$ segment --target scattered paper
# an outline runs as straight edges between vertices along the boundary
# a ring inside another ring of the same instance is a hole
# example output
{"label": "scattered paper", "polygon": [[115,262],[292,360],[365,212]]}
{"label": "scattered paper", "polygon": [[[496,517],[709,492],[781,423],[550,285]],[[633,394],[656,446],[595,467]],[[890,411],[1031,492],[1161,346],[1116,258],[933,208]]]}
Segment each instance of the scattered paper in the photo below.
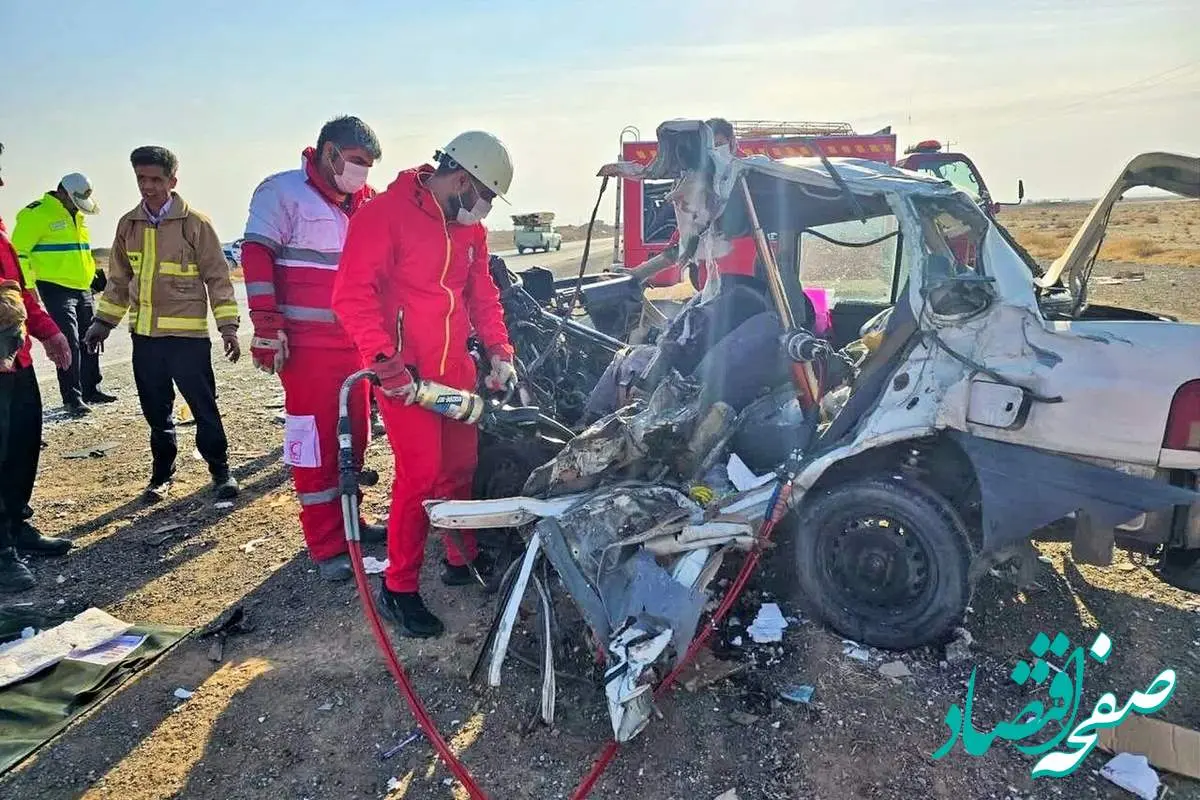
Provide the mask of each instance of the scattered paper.
{"label": "scattered paper", "polygon": [[66,657],[70,660],[84,662],[103,666],[120,662],[144,643],[146,636],[130,635],[123,635],[114,638],[96,647],[86,650],[74,650]]}
{"label": "scattered paper", "polygon": [[397,778],[393,776],[394,777],[390,777],[387,783],[387,788],[389,792],[398,789],[403,785],[402,781]]}
{"label": "scattered paper", "polygon": [[1114,753],[1143,753],[1154,767],[1194,779],[1200,779],[1200,731],[1187,728],[1150,717],[1131,715],[1118,726],[1111,728],[1102,728],[1098,731],[1100,747]]}
{"label": "scattered paper", "polygon": [[727,467],[727,475],[729,480],[739,492],[749,490],[764,485],[774,479],[774,473],[768,473],[762,476],[756,476],[742,460],[735,454],[731,454]]}
{"label": "scattered paper", "polygon": [[386,559],[380,560],[372,556],[364,556],[363,561],[364,571],[368,574],[382,574],[387,568],[390,562]]}
{"label": "scattered paper", "polygon": [[882,664],[879,669],[879,672],[886,677],[896,679],[911,677],[912,673],[904,662],[898,660]]}
{"label": "scattered paper", "polygon": [[72,619],[27,639],[23,639],[0,655],[0,688],[31,676],[57,663],[73,651],[91,649],[127,632],[131,626],[96,608],[90,608]]}
{"label": "scattered paper", "polygon": [[1102,767],[1100,774],[1109,781],[1145,800],[1157,800],[1160,784],[1158,774],[1150,767],[1146,756],[1127,753],[1119,753]]}
{"label": "scattered paper", "polygon": [[783,688],[780,692],[780,698],[796,704],[809,705],[815,692],[815,688],[810,685],[790,685]]}
{"label": "scattered paper", "polygon": [[782,641],[782,635],[788,624],[777,603],[764,603],[760,608],[753,623],[747,628],[747,632],[755,642],[761,644]]}
{"label": "scattered paper", "polygon": [[175,698],[182,700],[187,700],[194,696],[194,692],[181,687],[174,690],[173,694]]}

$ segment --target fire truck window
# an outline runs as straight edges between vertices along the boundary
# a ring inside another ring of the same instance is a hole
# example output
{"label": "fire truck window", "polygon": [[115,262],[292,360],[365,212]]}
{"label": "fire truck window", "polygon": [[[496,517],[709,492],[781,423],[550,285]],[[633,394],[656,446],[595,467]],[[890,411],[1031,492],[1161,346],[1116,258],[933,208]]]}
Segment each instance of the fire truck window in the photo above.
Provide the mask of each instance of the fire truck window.
{"label": "fire truck window", "polygon": [[957,188],[969,194],[977,202],[981,196],[981,189],[974,170],[963,159],[941,163],[935,163],[921,168],[920,171],[928,173],[949,182]]}
{"label": "fire truck window", "polygon": [[896,265],[899,241],[897,221],[893,215],[887,215],[868,219],[865,224],[857,220],[814,227],[801,233],[799,243],[799,280],[805,288],[825,288],[832,291],[837,300],[851,300],[879,303],[891,303],[895,272],[899,268],[902,273],[894,285],[903,285],[907,266],[903,263]]}
{"label": "fire truck window", "polygon": [[677,227],[673,205],[664,199],[675,183],[670,180],[663,181],[643,181],[643,242],[648,243],[666,243],[674,233]]}

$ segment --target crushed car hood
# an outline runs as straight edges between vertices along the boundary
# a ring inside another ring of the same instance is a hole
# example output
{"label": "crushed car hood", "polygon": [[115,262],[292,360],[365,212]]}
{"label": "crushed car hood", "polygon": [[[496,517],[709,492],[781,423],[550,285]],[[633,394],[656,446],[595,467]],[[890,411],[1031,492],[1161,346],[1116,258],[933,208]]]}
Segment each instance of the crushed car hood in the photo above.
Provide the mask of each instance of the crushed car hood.
{"label": "crushed car hood", "polygon": [[1045,275],[1035,281],[1044,290],[1063,282],[1075,298],[1083,297],[1095,257],[1104,237],[1112,209],[1120,198],[1131,189],[1141,187],[1157,188],[1188,198],[1200,198],[1200,158],[1162,152],[1152,152],[1139,155],[1132,159],[1106,194],[1097,202],[1063,254],[1055,260]]}

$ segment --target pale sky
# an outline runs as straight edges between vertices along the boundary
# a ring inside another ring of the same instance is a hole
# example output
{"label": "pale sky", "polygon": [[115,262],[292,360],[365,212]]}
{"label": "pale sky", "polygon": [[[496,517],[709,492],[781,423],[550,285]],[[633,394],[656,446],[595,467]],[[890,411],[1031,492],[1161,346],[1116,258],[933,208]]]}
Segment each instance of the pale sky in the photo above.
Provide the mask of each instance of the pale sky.
{"label": "pale sky", "polygon": [[[139,202],[127,154],[142,143],[167,145],[181,158],[179,193],[213,218],[223,241],[242,235],[249,195],[263,176],[299,165],[301,148],[314,143],[321,123],[340,113],[357,114],[377,131],[385,153],[370,180],[379,189],[464,128],[490,129],[509,144],[516,166],[511,209],[498,204],[491,224],[509,228],[509,212],[554,209],[563,223],[586,221],[599,184],[594,171],[617,154],[619,130],[632,123],[647,137],[665,119],[707,117],[849,122],[863,134],[891,124],[902,146],[927,138],[948,139],[974,157],[998,200],[1015,199],[1017,178],[1024,178],[1028,199],[1094,197],[1108,187],[1125,161],[1139,152],[1164,149],[1200,156],[1200,3],[1195,0],[982,0],[832,3],[791,0],[591,3],[536,0],[507,4],[470,0],[424,5],[378,0],[347,2],[221,0],[185,5],[137,0],[78,3],[0,0],[0,139],[5,145],[0,211],[11,227],[16,212],[74,170],[91,177],[103,213],[89,219],[94,246],[108,246],[118,217]],[[600,218],[613,218],[611,192]]]}

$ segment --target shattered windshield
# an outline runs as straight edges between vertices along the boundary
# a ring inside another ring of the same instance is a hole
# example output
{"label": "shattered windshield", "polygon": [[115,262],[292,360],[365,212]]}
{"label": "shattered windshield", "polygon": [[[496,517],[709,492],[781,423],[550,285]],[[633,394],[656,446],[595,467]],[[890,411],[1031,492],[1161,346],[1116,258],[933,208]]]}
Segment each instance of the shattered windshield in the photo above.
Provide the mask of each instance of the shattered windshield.
{"label": "shattered windshield", "polygon": [[923,260],[927,286],[943,280],[973,274],[982,276],[985,272],[982,262],[982,245],[988,226],[986,220],[975,205],[953,198],[940,198],[936,199],[914,198],[913,202],[919,212],[923,235],[921,244],[926,256]]}

